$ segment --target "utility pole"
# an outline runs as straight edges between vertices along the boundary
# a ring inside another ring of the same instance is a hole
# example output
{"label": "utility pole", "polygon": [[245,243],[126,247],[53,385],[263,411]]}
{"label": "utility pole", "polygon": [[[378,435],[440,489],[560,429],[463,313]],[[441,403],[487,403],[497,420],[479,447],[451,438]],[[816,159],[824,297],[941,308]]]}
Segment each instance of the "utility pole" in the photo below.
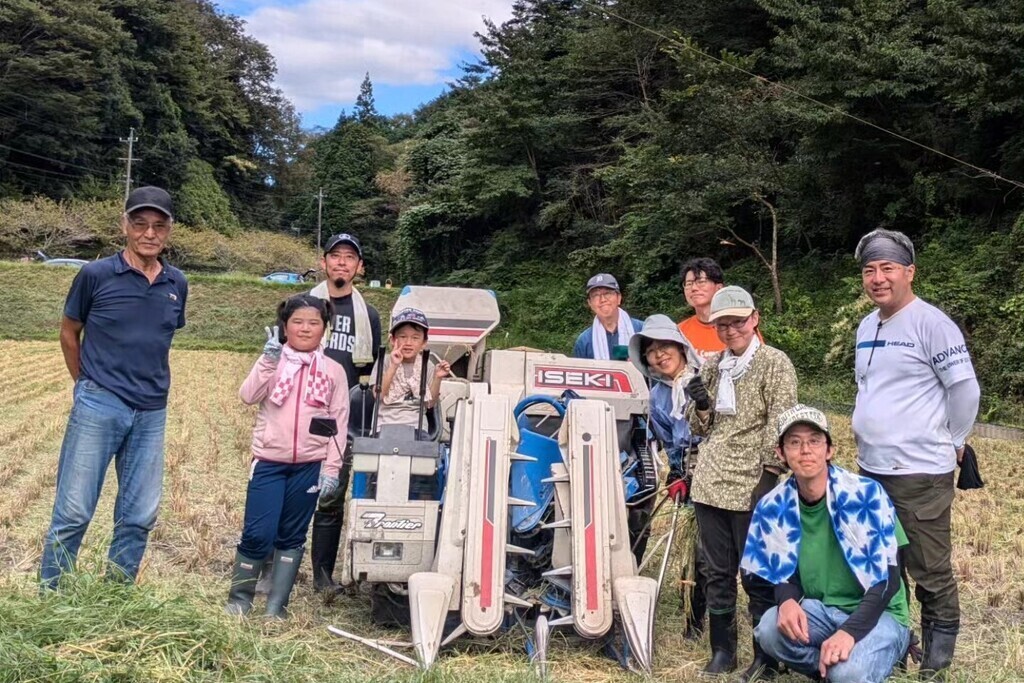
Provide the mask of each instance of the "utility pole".
{"label": "utility pole", "polygon": [[125,201],[126,203],[131,190],[132,174],[132,161],[140,161],[133,158],[133,146],[137,139],[134,134],[134,129],[132,126],[128,139],[120,138],[120,141],[128,143],[128,151],[127,158],[118,159],[126,162],[125,185]]}
{"label": "utility pole", "polygon": [[320,187],[317,195],[318,201],[318,213],[317,236],[317,253],[320,254],[321,250],[322,217],[322,210],[324,195],[322,186]]}

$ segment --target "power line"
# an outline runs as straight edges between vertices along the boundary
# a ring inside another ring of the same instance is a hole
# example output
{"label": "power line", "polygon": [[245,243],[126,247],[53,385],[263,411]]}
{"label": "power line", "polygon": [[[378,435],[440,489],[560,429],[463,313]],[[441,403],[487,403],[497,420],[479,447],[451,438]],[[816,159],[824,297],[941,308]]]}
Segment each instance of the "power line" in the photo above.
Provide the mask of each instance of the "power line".
{"label": "power line", "polygon": [[13,152],[24,155],[70,167],[88,171],[92,173],[102,174],[103,172],[96,169],[66,161],[57,159],[15,148],[4,144],[0,144],[0,148],[6,149]]}
{"label": "power line", "polygon": [[580,0],[581,4],[671,43],[685,50],[749,76],[761,82],[772,85],[799,98],[817,105],[827,110],[905,142],[930,152],[978,172],[983,175],[1024,190],[1024,183],[1003,176],[993,171],[954,156],[850,113],[839,108],[804,94],[795,88],[779,81],[774,81],[686,44],[659,31],[622,16],[589,0]]}
{"label": "power line", "polygon": [[39,167],[21,164],[7,160],[0,164],[0,169],[4,166],[11,166],[31,170],[38,174],[45,174],[80,180],[81,176],[74,175],[45,169]]}

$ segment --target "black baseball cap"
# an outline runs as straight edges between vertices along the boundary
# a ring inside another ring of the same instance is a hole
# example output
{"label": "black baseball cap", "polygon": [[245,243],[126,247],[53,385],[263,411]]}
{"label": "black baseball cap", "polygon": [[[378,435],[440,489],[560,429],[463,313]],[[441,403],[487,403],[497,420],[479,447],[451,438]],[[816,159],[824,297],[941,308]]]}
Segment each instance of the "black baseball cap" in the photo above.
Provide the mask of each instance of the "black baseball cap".
{"label": "black baseball cap", "polygon": [[344,244],[350,245],[356,252],[360,259],[364,258],[360,243],[356,237],[347,233],[341,233],[330,237],[325,245],[324,250],[325,255],[330,252],[339,245]]}
{"label": "black baseball cap", "polygon": [[125,213],[130,214],[140,209],[149,208],[157,210],[173,220],[173,202],[169,193],[164,189],[153,186],[143,186],[132,191],[127,198],[125,206]]}

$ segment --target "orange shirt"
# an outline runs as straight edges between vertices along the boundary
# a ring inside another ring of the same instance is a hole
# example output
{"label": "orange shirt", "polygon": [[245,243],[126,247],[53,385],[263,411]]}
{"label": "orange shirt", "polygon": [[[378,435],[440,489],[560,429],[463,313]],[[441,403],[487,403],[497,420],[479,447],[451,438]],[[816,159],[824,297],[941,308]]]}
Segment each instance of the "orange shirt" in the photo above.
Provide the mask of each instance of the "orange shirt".
{"label": "orange shirt", "polygon": [[[697,316],[693,315],[679,323],[678,327],[681,332],[693,345],[705,361],[715,354],[725,350],[725,344],[719,339],[715,324],[701,322]],[[759,339],[763,342],[763,337],[758,329],[757,334]]]}

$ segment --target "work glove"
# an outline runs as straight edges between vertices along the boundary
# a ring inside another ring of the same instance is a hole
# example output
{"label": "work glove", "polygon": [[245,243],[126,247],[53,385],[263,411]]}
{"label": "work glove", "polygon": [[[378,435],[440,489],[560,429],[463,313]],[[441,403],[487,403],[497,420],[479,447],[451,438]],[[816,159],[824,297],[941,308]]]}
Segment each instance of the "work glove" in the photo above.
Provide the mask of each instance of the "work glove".
{"label": "work glove", "polygon": [[699,373],[689,381],[684,390],[686,394],[694,403],[696,408],[701,411],[707,411],[711,408],[709,393]]}
{"label": "work glove", "polygon": [[279,340],[279,327],[275,325],[273,328],[265,327],[265,331],[267,335],[267,340],[263,349],[263,355],[275,362],[279,360],[282,352],[282,344]]}
{"label": "work glove", "polygon": [[319,479],[319,501],[323,501],[332,497],[339,488],[339,478],[321,475]]}
{"label": "work glove", "polygon": [[688,496],[689,490],[689,484],[679,469],[671,468],[666,478],[666,486],[669,498],[673,499],[678,503],[685,502]]}

